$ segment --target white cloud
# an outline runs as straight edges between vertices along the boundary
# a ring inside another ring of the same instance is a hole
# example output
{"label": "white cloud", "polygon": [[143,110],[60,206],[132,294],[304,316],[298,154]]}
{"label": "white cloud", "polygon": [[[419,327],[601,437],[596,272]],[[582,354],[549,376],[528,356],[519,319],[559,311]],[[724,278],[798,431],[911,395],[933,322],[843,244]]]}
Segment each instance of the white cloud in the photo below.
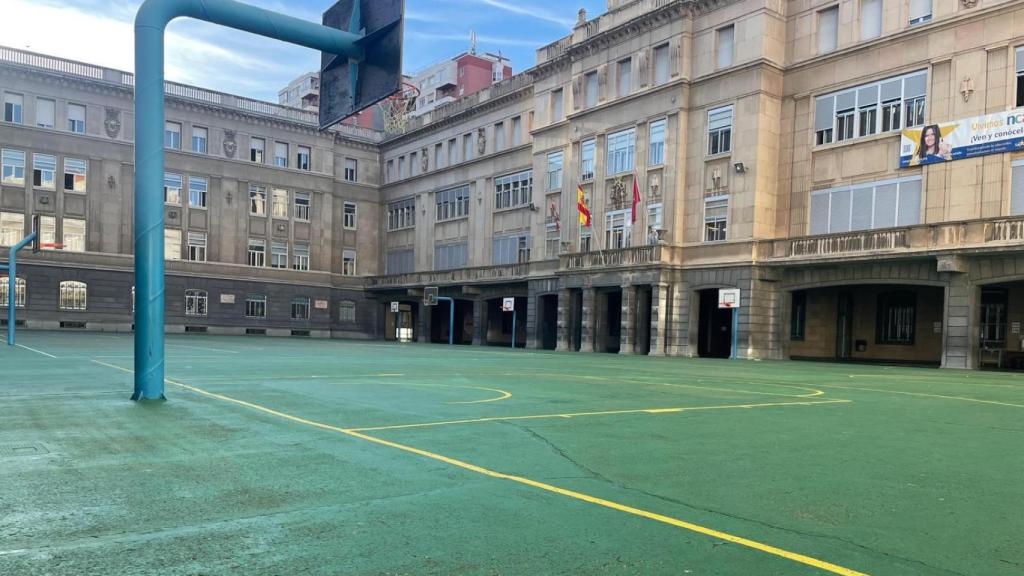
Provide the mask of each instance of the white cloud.
{"label": "white cloud", "polygon": [[[482,44],[516,46],[531,48],[536,48],[543,45],[543,42],[525,39],[500,37],[485,35],[477,35],[478,43]],[[460,41],[465,43],[468,48],[470,40],[470,34],[447,34],[429,33],[417,31],[409,31],[406,36],[413,38],[427,40],[454,41]]]}
{"label": "white cloud", "polygon": [[571,30],[576,20],[569,18],[561,17],[556,14],[542,8],[534,6],[513,4],[500,0],[473,0],[477,2],[512,13],[530,17],[541,20],[557,24]]}

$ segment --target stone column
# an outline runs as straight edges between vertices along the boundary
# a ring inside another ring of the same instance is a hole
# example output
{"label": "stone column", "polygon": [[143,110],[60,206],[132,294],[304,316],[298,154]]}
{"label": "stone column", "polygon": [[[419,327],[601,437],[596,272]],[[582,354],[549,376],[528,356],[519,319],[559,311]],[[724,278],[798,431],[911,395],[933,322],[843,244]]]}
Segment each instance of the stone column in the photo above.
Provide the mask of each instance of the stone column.
{"label": "stone column", "polygon": [[622,285],[621,312],[620,347],[619,354],[628,355],[634,354],[635,347],[635,343],[637,308],[637,288],[633,285]]}
{"label": "stone column", "polygon": [[980,329],[980,289],[969,280],[968,273],[949,274],[950,280],[945,295],[945,308],[943,328],[943,341],[942,368],[959,369],[977,369],[979,365]]}
{"label": "stone column", "polygon": [[571,328],[570,324],[571,314],[571,292],[567,289],[562,289],[558,293],[557,332],[557,342],[556,351],[560,351],[565,352],[570,350],[571,340]]}
{"label": "stone column", "polygon": [[652,284],[652,297],[651,337],[650,339],[651,345],[650,356],[665,356],[665,351],[667,324],[667,316],[668,294],[669,286],[665,283]]}
{"label": "stone column", "polygon": [[595,320],[597,315],[596,304],[597,296],[595,287],[583,288],[582,336],[580,352],[591,353],[595,351]]}
{"label": "stone column", "polygon": [[473,334],[472,345],[477,346],[481,346],[486,345],[486,300],[477,299],[473,301]]}
{"label": "stone column", "polygon": [[534,350],[539,348],[538,328],[539,324],[538,319],[538,303],[539,297],[533,290],[529,290],[527,298],[527,312],[525,320],[526,326],[526,348]]}
{"label": "stone column", "polygon": [[688,342],[688,329],[689,299],[687,298],[686,287],[683,283],[676,283],[671,287],[672,297],[672,304],[670,312],[667,316],[667,354],[671,356],[687,356]]}

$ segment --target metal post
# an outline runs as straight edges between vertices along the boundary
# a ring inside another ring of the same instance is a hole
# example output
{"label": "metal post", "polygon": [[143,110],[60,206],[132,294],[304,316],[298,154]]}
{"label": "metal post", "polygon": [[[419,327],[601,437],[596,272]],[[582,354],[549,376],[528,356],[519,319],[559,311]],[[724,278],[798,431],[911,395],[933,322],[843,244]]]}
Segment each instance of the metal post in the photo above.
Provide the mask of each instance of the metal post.
{"label": "metal post", "polygon": [[738,336],[739,328],[739,317],[740,307],[732,309],[732,351],[730,359],[739,359],[739,352],[738,348],[739,342]]}
{"label": "metal post", "polygon": [[6,268],[8,272],[8,321],[7,342],[9,346],[15,346],[16,316],[16,268],[17,253],[26,246],[36,239],[38,232],[34,230],[32,233],[14,246],[10,247],[8,264]]}
{"label": "metal post", "polygon": [[512,347],[514,351],[516,344],[516,331],[517,317],[516,312],[517,311],[513,310],[512,333]]}
{"label": "metal post", "polygon": [[401,340],[400,311],[395,313],[395,330],[396,342],[401,343]]}
{"label": "metal post", "polygon": [[179,17],[190,17],[337,55],[358,58],[363,56],[356,43],[362,36],[229,0],[146,0],[139,9],[135,22],[135,116],[136,120],[134,229],[135,233],[135,268],[137,299],[134,347],[134,400],[164,398],[164,209],[162,195],[164,163],[163,139],[164,119],[164,33],[168,22]]}
{"label": "metal post", "polygon": [[453,346],[454,342],[455,310],[455,302],[453,298],[447,297],[442,297],[438,296],[437,301],[445,301],[449,303],[449,317],[449,346]]}

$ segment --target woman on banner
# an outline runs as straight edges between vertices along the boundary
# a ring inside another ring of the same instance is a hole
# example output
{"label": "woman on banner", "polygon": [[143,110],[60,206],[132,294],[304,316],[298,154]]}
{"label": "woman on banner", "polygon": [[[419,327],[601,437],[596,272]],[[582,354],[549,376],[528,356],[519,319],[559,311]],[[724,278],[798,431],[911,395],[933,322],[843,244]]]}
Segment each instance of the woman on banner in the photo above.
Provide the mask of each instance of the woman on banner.
{"label": "woman on banner", "polygon": [[942,138],[939,126],[934,124],[925,127],[922,131],[920,142],[914,164],[926,164],[951,160],[951,145]]}

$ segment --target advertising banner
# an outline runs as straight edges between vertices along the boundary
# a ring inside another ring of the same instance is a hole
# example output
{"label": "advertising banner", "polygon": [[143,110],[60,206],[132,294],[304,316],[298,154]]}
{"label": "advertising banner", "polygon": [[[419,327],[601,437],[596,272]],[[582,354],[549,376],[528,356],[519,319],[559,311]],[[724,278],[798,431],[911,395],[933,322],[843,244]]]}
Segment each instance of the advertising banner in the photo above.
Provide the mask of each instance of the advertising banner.
{"label": "advertising banner", "polygon": [[900,157],[900,167],[905,168],[957,160],[986,155],[1018,151],[1024,151],[1024,107],[1013,110],[980,116],[955,122],[928,125],[904,129],[902,133]]}

